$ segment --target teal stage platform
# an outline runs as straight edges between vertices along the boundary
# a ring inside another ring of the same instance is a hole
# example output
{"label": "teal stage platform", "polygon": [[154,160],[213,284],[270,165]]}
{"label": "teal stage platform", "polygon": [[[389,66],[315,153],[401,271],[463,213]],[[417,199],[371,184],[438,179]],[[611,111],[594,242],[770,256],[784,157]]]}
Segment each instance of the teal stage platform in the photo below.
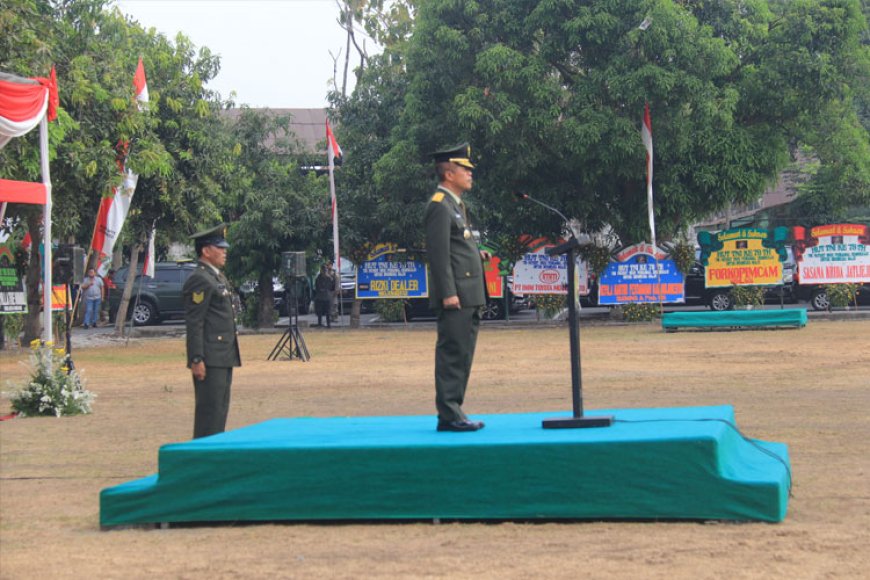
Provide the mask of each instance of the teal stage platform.
{"label": "teal stage platform", "polygon": [[780,521],[785,517],[791,480],[788,452],[785,444],[746,440],[733,428],[734,416],[731,406],[600,410],[587,415],[614,414],[616,423],[608,428],[542,430],[540,421],[566,413],[511,414],[475,416],[488,424],[484,430],[472,433],[438,433],[432,416],[275,419],[208,438],[164,445],[159,449],[159,474],[102,490],[100,501],[100,519],[102,527],[181,522],[446,519],[450,520],[669,519],[702,519]]}
{"label": "teal stage platform", "polygon": [[797,327],[806,326],[808,318],[806,309],[793,308],[792,309],[748,310],[741,310],[714,312],[710,311],[688,312],[669,312],[664,314],[662,318],[662,327],[667,331],[674,331],[681,328],[754,328]]}

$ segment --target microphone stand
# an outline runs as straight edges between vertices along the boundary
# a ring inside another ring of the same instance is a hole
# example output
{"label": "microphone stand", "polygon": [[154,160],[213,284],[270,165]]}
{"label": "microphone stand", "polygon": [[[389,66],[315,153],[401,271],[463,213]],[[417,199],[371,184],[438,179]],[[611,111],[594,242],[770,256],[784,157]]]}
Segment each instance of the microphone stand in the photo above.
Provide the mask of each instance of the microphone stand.
{"label": "microphone stand", "polygon": [[[581,244],[572,228],[569,228],[571,232],[570,240],[560,245],[549,249],[545,252],[550,256],[561,255],[566,255],[567,263],[568,289],[568,312],[572,386],[573,415],[569,417],[561,417],[542,420],[542,428],[547,429],[604,427],[613,425],[614,418],[612,415],[592,416],[584,416],[582,392],[580,342],[579,326],[576,304],[576,283],[575,279],[576,265],[576,258]],[[527,199],[552,211],[568,222],[564,215],[556,209],[525,194],[517,193],[517,197],[521,199]]]}

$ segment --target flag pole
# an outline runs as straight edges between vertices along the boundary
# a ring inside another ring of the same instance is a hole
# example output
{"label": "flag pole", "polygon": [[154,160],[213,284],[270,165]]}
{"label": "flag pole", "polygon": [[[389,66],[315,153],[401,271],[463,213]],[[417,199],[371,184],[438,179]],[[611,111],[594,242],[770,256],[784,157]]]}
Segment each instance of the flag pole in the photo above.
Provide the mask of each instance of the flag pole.
{"label": "flag pole", "polygon": [[333,244],[334,258],[336,269],[336,275],[339,281],[338,302],[338,308],[339,316],[338,325],[341,326],[343,318],[343,303],[341,299],[340,281],[341,271],[341,265],[338,222],[336,193],[335,193],[334,170],[334,164],[332,156],[330,156],[329,165],[329,178],[331,202],[333,237]]}
{"label": "flag pole", "polygon": [[653,146],[651,120],[649,104],[645,102],[642,134],[642,138],[646,151],[646,178],[648,209],[648,220],[651,237],[653,264],[655,268],[656,278],[656,294],[660,309],[660,315],[663,311],[663,299],[661,291],[661,277],[657,252],[657,245],[654,215],[654,204],[652,180],[653,180]]}
{"label": "flag pole", "polygon": [[47,115],[44,115],[40,123],[40,149],[42,178],[46,195],[43,218],[44,222],[43,243],[44,250],[43,255],[43,341],[47,343],[53,339],[52,318],[52,223],[51,215],[52,209],[52,190],[49,169],[49,144]]}
{"label": "flag pole", "polygon": [[341,326],[343,318],[343,303],[341,293],[341,262],[339,238],[338,215],[337,202],[334,177],[335,159],[336,154],[341,156],[341,151],[333,134],[327,118],[326,122],[327,142],[328,172],[329,178],[332,220],[334,261],[336,269],[336,275],[338,283],[338,310],[339,316],[338,325]]}

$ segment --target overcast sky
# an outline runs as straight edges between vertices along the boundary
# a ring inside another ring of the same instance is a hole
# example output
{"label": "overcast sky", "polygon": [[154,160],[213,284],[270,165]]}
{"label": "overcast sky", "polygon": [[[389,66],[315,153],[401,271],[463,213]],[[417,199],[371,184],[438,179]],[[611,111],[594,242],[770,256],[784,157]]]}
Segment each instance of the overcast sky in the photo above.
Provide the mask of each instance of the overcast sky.
{"label": "overcast sky", "polygon": [[[115,0],[115,5],[146,28],[153,27],[173,40],[177,32],[182,31],[197,47],[206,46],[221,57],[220,74],[207,85],[227,98],[233,89],[236,93],[235,103],[259,107],[282,108],[314,108],[327,106],[326,95],[333,77],[333,55],[341,55],[337,77],[340,84],[345,52],[346,36],[336,21],[338,10],[335,0]],[[351,67],[359,59],[351,57]],[[369,39],[365,46],[374,47]],[[349,85],[354,76],[349,73]]]}

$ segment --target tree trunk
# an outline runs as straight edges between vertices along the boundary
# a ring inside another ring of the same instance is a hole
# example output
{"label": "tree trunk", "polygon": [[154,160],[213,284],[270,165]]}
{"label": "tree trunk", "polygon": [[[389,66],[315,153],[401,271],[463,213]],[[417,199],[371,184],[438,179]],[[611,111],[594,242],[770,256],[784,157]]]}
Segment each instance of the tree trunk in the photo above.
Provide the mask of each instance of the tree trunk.
{"label": "tree trunk", "polygon": [[134,246],[131,252],[130,261],[123,293],[116,316],[115,327],[115,333],[121,336],[125,336],[126,332],[126,323],[127,313],[131,297],[133,294],[136,277],[138,273],[138,256],[144,245],[140,243]]}
{"label": "tree trunk", "polygon": [[119,244],[113,251],[113,254],[111,268],[115,270],[119,269],[123,263],[123,253],[122,248]]}
{"label": "tree trunk", "polygon": [[[43,240],[42,221],[41,211],[28,212],[26,219],[28,230],[31,236],[31,243],[29,263],[25,277],[25,281],[28,310],[25,321],[22,344],[27,345],[40,337],[42,331],[41,300],[42,295],[40,281],[42,274],[42,257],[40,253],[40,246]],[[48,308],[52,307],[49,303]]]}
{"label": "tree trunk", "polygon": [[342,99],[346,99],[347,77],[349,65],[350,52],[351,38],[353,34],[352,22],[353,22],[350,3],[348,2],[346,6],[346,18],[345,25],[347,33],[347,39],[343,74],[342,91]]}
{"label": "tree trunk", "polygon": [[360,328],[360,321],[361,307],[362,301],[359,299],[355,299],[352,304],[352,307],[350,319],[350,328]]}
{"label": "tree trunk", "polygon": [[[257,328],[268,328],[274,326],[273,311],[274,313],[274,293],[272,281],[272,277],[270,272],[261,272],[258,282],[258,292],[259,298],[258,302],[259,308],[257,315]],[[291,295],[289,287],[285,287],[285,300],[289,300]],[[288,283],[292,283],[292,279],[288,279]]]}

